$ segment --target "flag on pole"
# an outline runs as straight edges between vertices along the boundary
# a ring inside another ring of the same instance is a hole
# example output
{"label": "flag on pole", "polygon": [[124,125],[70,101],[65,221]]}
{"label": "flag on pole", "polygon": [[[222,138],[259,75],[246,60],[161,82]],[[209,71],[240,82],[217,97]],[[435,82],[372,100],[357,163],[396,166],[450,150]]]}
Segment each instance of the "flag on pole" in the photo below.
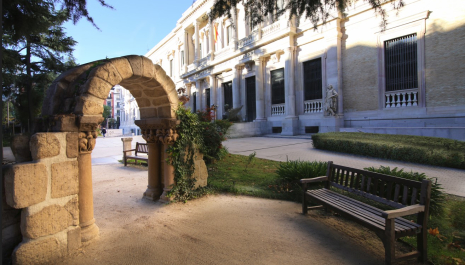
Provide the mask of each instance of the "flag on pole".
{"label": "flag on pole", "polygon": [[215,44],[217,42],[218,38],[218,33],[217,24],[215,24],[214,27],[214,34]]}

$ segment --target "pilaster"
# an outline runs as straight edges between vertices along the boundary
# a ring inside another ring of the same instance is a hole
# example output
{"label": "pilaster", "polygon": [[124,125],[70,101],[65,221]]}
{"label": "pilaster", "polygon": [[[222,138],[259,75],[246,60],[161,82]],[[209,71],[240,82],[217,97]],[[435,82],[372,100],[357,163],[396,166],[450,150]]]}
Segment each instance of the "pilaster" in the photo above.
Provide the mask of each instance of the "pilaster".
{"label": "pilaster", "polygon": [[197,80],[196,81],[196,102],[197,110],[202,110],[202,101],[203,93],[201,85],[201,80],[199,79]]}
{"label": "pilaster", "polygon": [[255,82],[256,86],[256,116],[257,114],[255,121],[266,121],[265,112],[264,88],[264,72],[263,70],[265,62],[265,58],[264,57],[260,57],[254,61],[255,63],[255,70],[256,78]]}
{"label": "pilaster", "polygon": [[200,51],[199,46],[200,48],[199,41],[199,26],[200,22],[196,20],[194,23],[195,29],[195,48],[194,64],[197,65],[198,65],[198,63],[201,58],[199,58],[200,56]]}
{"label": "pilaster", "polygon": [[233,108],[238,108],[241,106],[240,89],[240,84],[242,67],[244,66],[240,65],[236,65],[233,70],[233,75],[234,75],[232,84],[233,96]]}

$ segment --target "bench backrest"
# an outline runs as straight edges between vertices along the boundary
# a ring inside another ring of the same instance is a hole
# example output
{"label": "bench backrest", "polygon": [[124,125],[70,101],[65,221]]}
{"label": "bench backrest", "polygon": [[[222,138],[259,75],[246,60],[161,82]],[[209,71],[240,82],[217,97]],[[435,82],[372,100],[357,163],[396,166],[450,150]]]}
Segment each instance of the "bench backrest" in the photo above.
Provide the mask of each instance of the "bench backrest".
{"label": "bench backrest", "polygon": [[140,143],[136,142],[136,147],[135,154],[137,157],[137,153],[144,153],[148,154],[148,145],[145,143]]}
{"label": "bench backrest", "polygon": [[350,192],[358,195],[395,208],[402,208],[406,206],[416,204],[425,205],[425,209],[429,207],[431,184],[431,180],[416,181],[387,175],[343,166],[334,164],[329,160],[327,172],[328,180],[326,188],[330,189],[330,186]]}

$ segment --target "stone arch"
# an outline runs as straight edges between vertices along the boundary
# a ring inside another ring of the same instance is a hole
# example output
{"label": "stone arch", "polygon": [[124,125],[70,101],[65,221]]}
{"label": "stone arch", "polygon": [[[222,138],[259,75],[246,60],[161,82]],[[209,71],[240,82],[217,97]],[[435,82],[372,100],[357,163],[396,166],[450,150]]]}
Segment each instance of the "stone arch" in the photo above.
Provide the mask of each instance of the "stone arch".
{"label": "stone arch", "polygon": [[[14,263],[21,264],[49,263],[57,258],[75,252],[82,244],[97,237],[99,231],[93,216],[93,202],[91,156],[97,137],[96,128],[103,120],[103,102],[114,85],[120,84],[130,91],[139,105],[141,118],[135,122],[142,129],[143,138],[148,142],[149,152],[148,185],[143,197],[153,200],[170,200],[166,195],[174,183],[174,167],[166,162],[168,158],[166,151],[177,139],[176,125],[178,124],[175,114],[179,101],[173,81],[168,77],[163,69],[144,56],[131,55],[122,57],[97,61],[78,66],[60,75],[51,85],[44,100],[42,116],[37,122],[36,133],[29,140],[32,161],[16,164],[5,171],[5,195],[8,206],[21,210],[21,233],[24,239],[16,248],[13,254]],[[206,172],[206,168],[203,161],[196,161],[196,168]],[[197,184],[206,185],[206,177],[199,182],[200,173],[196,170]]]}

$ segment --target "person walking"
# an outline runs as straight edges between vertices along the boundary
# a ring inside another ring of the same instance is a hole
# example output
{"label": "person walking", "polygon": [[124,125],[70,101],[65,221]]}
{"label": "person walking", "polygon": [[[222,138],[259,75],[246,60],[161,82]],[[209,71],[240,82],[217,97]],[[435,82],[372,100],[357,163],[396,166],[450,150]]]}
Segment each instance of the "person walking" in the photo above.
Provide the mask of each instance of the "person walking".
{"label": "person walking", "polygon": [[104,127],[101,131],[101,132],[103,136],[104,138],[106,133],[106,128]]}

